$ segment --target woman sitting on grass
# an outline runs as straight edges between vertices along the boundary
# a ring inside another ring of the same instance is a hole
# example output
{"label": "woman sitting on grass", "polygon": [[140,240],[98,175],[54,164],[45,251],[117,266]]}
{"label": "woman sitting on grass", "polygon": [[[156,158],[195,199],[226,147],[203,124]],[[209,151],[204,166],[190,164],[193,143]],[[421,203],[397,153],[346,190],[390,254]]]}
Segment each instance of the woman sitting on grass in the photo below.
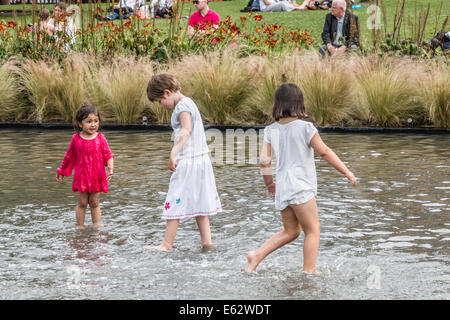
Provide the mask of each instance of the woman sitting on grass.
{"label": "woman sitting on grass", "polygon": [[53,11],[53,16],[48,22],[48,28],[54,30],[53,34],[57,41],[61,41],[61,34],[63,37],[64,41],[64,49],[66,50],[70,48],[68,46],[75,44],[75,38],[77,29],[71,18],[67,13],[67,4],[61,2],[56,4]]}

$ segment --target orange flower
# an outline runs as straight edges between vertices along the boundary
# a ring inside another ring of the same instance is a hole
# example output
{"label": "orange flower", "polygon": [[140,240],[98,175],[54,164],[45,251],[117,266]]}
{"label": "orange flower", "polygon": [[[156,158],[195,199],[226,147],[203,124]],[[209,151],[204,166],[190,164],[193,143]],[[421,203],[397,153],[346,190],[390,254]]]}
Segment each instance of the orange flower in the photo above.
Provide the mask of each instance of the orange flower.
{"label": "orange flower", "polygon": [[128,20],[124,25],[124,27],[128,28],[128,26],[129,28],[131,24],[131,20]]}
{"label": "orange flower", "polygon": [[153,23],[149,22],[151,23],[148,23],[143,27],[148,28],[149,28],[153,26]]}
{"label": "orange flower", "polygon": [[247,19],[246,17],[240,16],[240,19],[243,24]]}
{"label": "orange flower", "polygon": [[97,7],[97,13],[102,13],[105,11],[99,7]]}
{"label": "orange flower", "polygon": [[115,26],[113,22],[109,21],[108,23],[107,21],[107,26],[111,28]]}
{"label": "orange flower", "polygon": [[255,14],[254,19],[257,21],[261,21],[263,17],[262,16],[262,15]]}
{"label": "orange flower", "polygon": [[9,21],[8,23],[8,27],[11,28],[15,28],[16,25],[17,27],[17,23],[12,21]]}

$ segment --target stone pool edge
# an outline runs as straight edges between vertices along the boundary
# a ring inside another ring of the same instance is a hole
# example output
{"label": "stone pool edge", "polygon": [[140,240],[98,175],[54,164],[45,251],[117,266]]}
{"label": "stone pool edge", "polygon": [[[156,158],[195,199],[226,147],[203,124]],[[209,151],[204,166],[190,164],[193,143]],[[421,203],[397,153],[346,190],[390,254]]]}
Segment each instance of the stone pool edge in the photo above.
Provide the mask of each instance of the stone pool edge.
{"label": "stone pool edge", "polygon": [[[393,133],[424,134],[450,134],[450,129],[442,128],[392,128],[370,127],[347,127],[325,126],[317,126],[318,132],[343,133]],[[66,123],[0,123],[0,129],[47,129],[51,130],[62,129],[73,129],[73,125]],[[103,124],[101,129],[110,130],[122,130],[137,131],[142,130],[165,131],[171,131],[172,129],[170,125],[158,124]],[[267,126],[263,125],[245,126],[234,125],[205,125],[204,129],[217,129],[225,132],[228,129],[234,130],[241,129],[245,130],[252,129],[258,130],[263,129]]]}

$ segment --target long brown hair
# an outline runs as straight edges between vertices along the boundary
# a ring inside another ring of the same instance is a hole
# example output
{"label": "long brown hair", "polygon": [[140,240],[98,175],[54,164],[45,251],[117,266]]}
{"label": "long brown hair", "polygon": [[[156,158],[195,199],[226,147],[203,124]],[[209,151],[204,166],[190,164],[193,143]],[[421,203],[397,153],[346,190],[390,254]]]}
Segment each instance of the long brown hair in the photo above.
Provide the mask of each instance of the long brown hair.
{"label": "long brown hair", "polygon": [[301,119],[308,117],[305,110],[304,99],[301,89],[296,85],[292,83],[285,83],[280,85],[276,91],[275,94],[272,117],[277,121],[282,118],[289,117],[297,117]]}

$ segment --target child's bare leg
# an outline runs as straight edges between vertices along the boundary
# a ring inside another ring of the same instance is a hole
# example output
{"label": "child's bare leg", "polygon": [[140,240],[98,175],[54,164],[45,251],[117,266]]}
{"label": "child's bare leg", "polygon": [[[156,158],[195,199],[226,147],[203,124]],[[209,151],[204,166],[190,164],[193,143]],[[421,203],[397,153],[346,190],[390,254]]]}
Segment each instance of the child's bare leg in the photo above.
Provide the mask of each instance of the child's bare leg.
{"label": "child's bare leg", "polygon": [[88,205],[89,193],[87,192],[79,192],[78,195],[76,211],[76,219],[77,227],[80,228],[84,228],[85,215],[87,206]]}
{"label": "child's bare leg", "polygon": [[320,223],[318,215],[318,211],[315,197],[307,202],[303,204],[299,205],[291,205],[299,222],[305,234],[303,253],[304,260],[303,265],[303,271],[310,272],[314,272],[317,258],[320,240]]}
{"label": "child's bare leg", "polygon": [[179,223],[179,219],[170,219],[172,220],[167,220],[166,225],[166,229],[164,239],[162,243],[158,246],[148,246],[147,248],[151,249],[155,249],[161,251],[171,252],[173,247],[173,245],[178,227]]}
{"label": "child's bare leg", "polygon": [[275,234],[270,238],[259,248],[255,251],[249,252],[247,258],[247,263],[245,269],[246,272],[253,272],[257,267],[260,262],[268,255],[275,250],[294,240],[299,236],[301,232],[301,228],[293,210],[289,207],[288,207],[281,211],[282,220],[284,229],[281,231]]}
{"label": "child's bare leg", "polygon": [[100,199],[100,192],[93,192],[89,194],[89,205],[91,212],[92,222],[94,227],[101,227],[101,220]]}
{"label": "child's bare leg", "polygon": [[209,217],[207,216],[196,216],[196,220],[200,233],[202,246],[203,250],[208,250],[212,249],[212,243],[210,226]]}

